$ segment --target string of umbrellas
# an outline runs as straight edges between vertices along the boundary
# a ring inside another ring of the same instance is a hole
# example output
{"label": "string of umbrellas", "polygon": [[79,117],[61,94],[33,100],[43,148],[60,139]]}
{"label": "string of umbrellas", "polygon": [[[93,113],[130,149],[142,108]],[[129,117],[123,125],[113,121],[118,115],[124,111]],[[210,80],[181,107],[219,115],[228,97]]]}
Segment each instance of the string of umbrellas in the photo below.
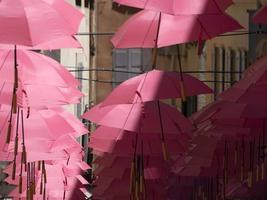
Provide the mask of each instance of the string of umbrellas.
{"label": "string of umbrellas", "polygon": [[[175,108],[159,100],[179,98],[183,101],[190,96],[212,93],[211,89],[195,78],[182,72],[182,68],[178,44],[194,41],[198,41],[199,51],[201,55],[204,40],[208,40],[221,34],[243,28],[240,24],[224,12],[233,2],[229,0],[222,1],[210,0],[191,1],[175,0],[158,1],[150,0],[133,1],[129,0],[113,0],[119,4],[144,9],[128,19],[118,30],[111,41],[115,48],[154,48],[152,66],[153,70],[130,79],[117,86],[103,101],[85,113],[82,117],[98,124],[97,129],[91,133],[89,146],[96,157],[94,163],[95,186],[93,193],[94,199],[185,199],[201,199],[205,200],[262,198],[266,197],[265,152],[266,145],[265,120],[265,72],[266,58],[257,62],[247,71],[244,79],[220,95],[219,100],[196,113],[191,119],[187,119]],[[169,72],[157,70],[157,48],[176,45],[180,72]],[[255,23],[265,23],[260,16],[265,9],[255,15]]]}
{"label": "string of umbrellas", "polygon": [[79,103],[80,98],[84,96],[78,89],[80,83],[58,62],[46,56],[31,50],[50,50],[64,48],[82,48],[74,36],[78,31],[83,15],[79,10],[63,0],[18,0],[14,1],[2,0],[0,4],[0,50],[0,122],[0,161],[8,163],[4,171],[7,175],[5,182],[17,187],[7,196],[13,199],[73,199],[74,194],[79,199],[85,199],[84,188],[88,183],[81,175],[91,167],[83,161],[84,154],[83,149],[76,139],[88,132],[81,122],[73,115],[65,110],[62,106]]}
{"label": "string of umbrellas", "polygon": [[[145,0],[137,2],[128,0],[116,0],[117,3],[144,9],[129,19],[118,31],[111,40],[115,48],[154,48],[153,70],[128,80],[117,87],[113,91],[105,100],[88,111],[83,117],[99,125],[92,134],[89,145],[96,157],[94,199],[215,199],[240,198],[265,198],[266,178],[266,169],[265,152],[266,147],[265,118],[265,69],[266,57],[258,61],[245,73],[245,78],[220,96],[219,100],[193,116],[191,120],[186,118],[175,108],[159,100],[179,98],[183,101],[190,96],[212,93],[211,89],[195,78],[182,72],[181,61],[179,65],[179,72],[165,72],[157,69],[157,48],[194,41],[198,41],[200,54],[204,41],[220,34],[242,28],[240,24],[223,11],[231,5],[233,1],[201,0],[196,2],[188,0],[166,1]],[[10,193],[10,197],[17,199],[84,199],[85,186],[89,183],[80,175],[91,167],[83,161],[83,149],[75,139],[88,132],[76,117],[64,110],[62,106],[78,103],[83,94],[78,90],[79,82],[61,65],[54,60],[31,50],[40,50],[66,48],[79,48],[81,44],[73,37],[78,31],[79,25],[83,16],[79,11],[63,0],[18,0],[14,1],[2,0],[0,4],[1,19],[0,40],[0,89],[0,153],[0,160],[10,163],[4,171],[7,175],[6,182],[18,187]],[[255,22],[263,23],[261,15],[267,12],[263,9],[255,16]],[[179,50],[177,45],[178,58],[180,62]]]}

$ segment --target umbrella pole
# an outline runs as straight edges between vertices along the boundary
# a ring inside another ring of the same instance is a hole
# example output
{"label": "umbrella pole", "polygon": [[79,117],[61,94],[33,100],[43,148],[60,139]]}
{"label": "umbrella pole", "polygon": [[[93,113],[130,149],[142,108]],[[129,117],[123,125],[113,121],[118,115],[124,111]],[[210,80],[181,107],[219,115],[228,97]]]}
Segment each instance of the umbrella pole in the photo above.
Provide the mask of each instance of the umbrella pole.
{"label": "umbrella pole", "polygon": [[20,172],[19,187],[19,194],[22,194],[22,188],[23,178],[22,174],[23,168],[23,164],[24,160],[23,162],[23,156],[21,156],[21,161]]}
{"label": "umbrella pole", "polygon": [[152,69],[155,69],[156,67],[157,60],[158,54],[158,43],[159,33],[161,21],[161,12],[159,13],[159,17],[157,31],[155,42],[155,45],[153,51],[153,58]]}
{"label": "umbrella pole", "polygon": [[260,179],[260,172],[261,158],[261,135],[260,133],[258,140],[257,159],[258,157],[257,161],[256,172],[256,181],[258,182]]}
{"label": "umbrella pole", "polygon": [[241,172],[240,176],[241,174],[240,178],[241,176],[241,181],[244,181],[244,177],[245,163],[245,146],[244,135],[242,138],[242,156],[241,171]]}
{"label": "umbrella pole", "polygon": [[263,136],[262,145],[263,143],[262,148],[262,157],[261,172],[261,179],[264,180],[265,176],[265,149],[267,148],[266,143],[266,137],[265,133],[266,135],[265,129],[265,125],[266,121],[264,118],[263,129]]}
{"label": "umbrella pole", "polygon": [[12,180],[15,180],[16,176],[16,161],[18,150],[18,137],[19,121],[19,112],[17,113],[17,117],[16,132],[15,140],[14,149],[14,154],[13,167],[12,176]]}
{"label": "umbrella pole", "polygon": [[25,138],[25,134],[24,129],[25,131],[24,126],[24,121],[23,108],[21,111],[21,124],[22,128],[21,126],[22,130],[22,158],[23,163],[20,163],[23,165],[24,162],[25,167],[25,171],[27,171],[27,157],[26,153]]}
{"label": "umbrella pole", "polygon": [[162,145],[163,157],[166,162],[168,160],[168,156],[166,144],[165,139],[163,127],[163,123],[161,115],[161,111],[159,101],[157,101],[158,110],[160,123],[161,135]]}
{"label": "umbrella pole", "polygon": [[131,198],[132,196],[134,200],[135,185],[136,173],[136,157],[138,141],[138,133],[136,133],[135,143],[134,150],[133,158],[131,164],[130,180],[129,191]]}
{"label": "umbrella pole", "polygon": [[186,106],[186,99],[184,85],[184,80],[182,67],[181,58],[180,49],[178,43],[176,46],[177,51],[177,55],[179,68],[180,77],[180,81],[181,95],[182,103],[184,103],[183,107],[184,106]]}
{"label": "umbrella pole", "polygon": [[17,47],[15,44],[14,49],[14,83],[13,96],[13,100],[12,104],[13,108],[13,113],[17,113],[17,94],[16,94],[18,86],[18,72],[17,65],[18,67],[17,60]]}

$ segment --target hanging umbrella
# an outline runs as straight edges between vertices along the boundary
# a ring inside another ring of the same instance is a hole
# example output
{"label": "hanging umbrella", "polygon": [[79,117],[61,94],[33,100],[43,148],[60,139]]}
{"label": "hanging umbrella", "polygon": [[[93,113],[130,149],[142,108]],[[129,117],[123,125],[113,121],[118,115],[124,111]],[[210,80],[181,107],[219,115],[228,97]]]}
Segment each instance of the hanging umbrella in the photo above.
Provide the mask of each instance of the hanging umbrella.
{"label": "hanging umbrella", "polygon": [[[62,48],[80,48],[82,47],[79,41],[73,36],[65,36],[60,38],[44,42],[34,46],[34,47],[25,46],[21,45],[16,46],[17,49],[32,50],[41,50],[39,49],[46,50],[54,50]],[[14,49],[14,45],[6,44],[0,44],[0,49]]]}
{"label": "hanging umbrella", "polygon": [[[136,138],[136,133],[125,131],[118,129],[107,127],[100,126],[97,130],[93,132],[90,138],[89,146],[93,149],[93,154],[102,156],[105,154],[109,154],[121,156],[132,156],[134,152],[135,148],[134,142]],[[138,140],[142,140],[143,144],[143,155],[159,156],[162,154],[161,147],[161,138],[160,134],[148,133],[150,134],[141,133]],[[183,135],[171,134],[165,134],[165,143],[168,148],[168,152],[170,156],[174,155],[176,156],[180,154],[185,152],[189,142],[187,137],[183,139]]]}
{"label": "hanging umbrella", "polygon": [[[0,43],[18,45],[34,46],[47,41],[58,39],[65,36],[70,35],[76,34],[78,30],[78,26],[82,18],[82,14],[78,10],[71,6],[68,6],[67,2],[62,0],[58,1],[41,0],[37,2],[33,0],[24,0],[14,1],[2,0],[0,5],[1,19],[0,17],[1,24],[0,39]],[[62,10],[63,7],[69,10]]]}
{"label": "hanging umbrella", "polygon": [[258,24],[266,24],[267,22],[266,18],[267,16],[267,6],[264,6],[256,12],[253,17],[253,23]]}
{"label": "hanging umbrella", "polygon": [[[129,196],[129,186],[131,170],[130,169],[131,158],[124,158],[111,155],[107,157],[98,158],[98,163],[99,167],[93,172],[99,177],[96,181],[96,187],[93,192],[96,197],[115,199],[121,197]],[[139,185],[144,187],[140,187],[143,192],[140,192],[140,196],[146,194],[146,199],[153,199],[153,193],[157,190],[155,189],[161,186],[162,187],[160,191],[164,194],[166,191],[163,186],[163,183],[166,178],[168,170],[167,163],[159,157],[154,157],[146,156],[144,162],[144,168],[143,173],[144,182],[140,181]],[[120,189],[120,192],[116,192]],[[137,174],[134,176],[138,176]],[[137,185],[133,186],[136,187]]]}
{"label": "hanging umbrella", "polygon": [[[32,85],[44,85],[57,86],[66,87],[76,87],[80,85],[80,84],[66,68],[56,61],[44,55],[35,52],[23,50],[17,50],[17,60],[18,76],[19,82],[23,82],[26,86],[27,84]],[[14,83],[14,68],[12,67],[14,60],[14,52],[11,50],[0,50],[0,61],[1,59],[0,68],[0,82],[5,82],[3,81]]]}
{"label": "hanging umbrella", "polygon": [[172,107],[166,104],[159,102],[145,102],[144,104],[140,103],[132,104],[125,104],[106,106],[103,107],[101,104],[95,106],[84,114],[83,118],[87,119],[101,125],[122,129],[130,131],[137,132],[141,129],[141,133],[149,132],[160,133],[161,131],[161,125],[165,133],[188,133],[192,128],[190,122],[180,113]]}
{"label": "hanging umbrella", "polygon": [[[24,107],[31,107],[40,108],[62,105],[80,103],[80,98],[84,95],[80,91],[75,88],[71,87],[57,87],[49,85],[25,85],[20,83],[16,92],[17,97],[17,105]],[[1,104],[12,105],[13,93],[13,83],[5,82],[0,82],[0,92]]]}
{"label": "hanging umbrella", "polygon": [[[77,137],[87,133],[87,131],[81,122],[75,121],[70,121],[74,116],[67,112],[62,112],[62,108],[53,110],[54,109],[38,110],[32,110],[28,118],[24,114],[22,118],[22,116],[18,114],[12,116],[13,124],[13,129],[8,132],[9,122],[8,122],[10,115],[9,110],[11,109],[7,106],[1,106],[0,115],[1,120],[0,125],[1,135],[0,133],[1,141],[1,148],[5,147],[5,137],[7,137],[7,134],[11,134],[11,141],[15,140],[17,130],[15,127],[19,126],[18,138],[22,142],[23,136],[27,146],[36,145],[36,148],[39,148],[38,143],[36,144],[33,140],[46,140],[51,144],[50,147],[52,148],[56,148],[55,143],[50,142],[55,141],[54,142],[62,137],[61,139],[72,140],[66,136],[71,134],[73,137]],[[21,132],[23,127],[24,134]],[[58,111],[61,110],[60,114]]]}
{"label": "hanging umbrella", "polygon": [[232,0],[226,0],[222,1],[218,0],[201,0],[197,1],[191,0],[167,0],[163,1],[155,0],[114,0],[116,3],[133,7],[149,10],[157,11],[174,15],[186,15],[207,13],[208,14],[216,14],[222,12],[229,6],[233,4]]}
{"label": "hanging umbrella", "polygon": [[103,106],[107,105],[116,104],[127,104],[139,102],[144,102],[162,99],[175,98],[180,98],[184,96],[193,96],[197,95],[202,94],[212,93],[212,90],[206,85],[197,79],[192,76],[183,73],[183,88],[181,82],[182,82],[180,73],[174,72],[166,72],[158,70],[153,70],[140,75],[127,80],[115,88],[102,103]]}
{"label": "hanging umbrella", "polygon": [[[242,28],[243,27],[231,17],[226,14],[221,13],[217,14],[189,15],[178,15],[176,16],[158,12],[152,11],[141,11],[133,16],[127,21],[122,25],[118,31],[111,40],[115,48],[151,48],[156,47],[158,48],[171,45],[184,43],[192,41],[210,39],[226,32],[228,32]],[[217,24],[221,24],[218,28]],[[142,29],[138,28],[138,27],[142,26]]]}

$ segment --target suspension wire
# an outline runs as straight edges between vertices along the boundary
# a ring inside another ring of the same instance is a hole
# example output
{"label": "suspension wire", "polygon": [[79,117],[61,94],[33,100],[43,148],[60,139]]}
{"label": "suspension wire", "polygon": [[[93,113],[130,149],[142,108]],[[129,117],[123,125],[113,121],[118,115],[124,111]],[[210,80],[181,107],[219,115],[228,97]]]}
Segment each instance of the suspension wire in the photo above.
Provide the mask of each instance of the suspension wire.
{"label": "suspension wire", "polygon": [[[86,81],[91,81],[101,83],[106,83],[115,84],[119,84],[123,82],[124,81],[119,81],[105,80],[91,79],[83,78],[75,77],[76,79]],[[232,84],[236,82],[237,81],[228,81],[212,80],[201,80],[202,82],[211,83],[230,83]]]}
{"label": "suspension wire", "polygon": [[[107,72],[126,73],[131,74],[141,74],[145,72],[141,71],[139,72],[133,71],[117,70],[113,69],[103,68],[94,68],[92,69],[83,69],[69,70],[69,72],[72,72],[87,71],[85,72],[90,71]],[[206,71],[200,70],[191,70],[189,71],[183,71],[183,73],[187,73],[191,74],[196,73],[210,73],[227,74],[242,74],[242,72],[238,71],[217,71],[219,70],[215,71],[211,70]]]}
{"label": "suspension wire", "polygon": [[[216,37],[220,37],[235,36],[247,35],[260,34],[266,34],[267,32],[267,31],[264,31],[261,30],[257,31],[234,31],[230,33],[227,33],[216,36]],[[115,34],[115,32],[90,32],[92,33],[86,32],[80,32],[82,33],[77,33],[76,36],[86,36],[90,35],[99,36],[111,36]]]}

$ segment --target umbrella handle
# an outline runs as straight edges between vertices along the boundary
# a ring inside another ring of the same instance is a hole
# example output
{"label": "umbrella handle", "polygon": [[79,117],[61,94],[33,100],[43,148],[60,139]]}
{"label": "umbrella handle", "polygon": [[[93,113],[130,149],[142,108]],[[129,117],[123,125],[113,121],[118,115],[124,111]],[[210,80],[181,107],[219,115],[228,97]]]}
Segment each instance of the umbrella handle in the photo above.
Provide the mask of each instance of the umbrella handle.
{"label": "umbrella handle", "polygon": [[22,175],[20,175],[19,184],[19,194],[23,193],[22,192],[22,185],[23,179]]}
{"label": "umbrella handle", "polygon": [[152,69],[155,69],[156,67],[158,54],[158,50],[156,46],[153,50],[153,58]]}
{"label": "umbrella handle", "polygon": [[163,156],[165,161],[168,161],[168,156],[167,149],[165,141],[162,141],[162,146]]}
{"label": "umbrella handle", "polygon": [[261,177],[263,181],[265,177],[265,166],[264,161],[261,165]]}
{"label": "umbrella handle", "polygon": [[129,193],[132,194],[133,190],[133,182],[134,172],[135,164],[133,160],[131,164],[130,180]]}
{"label": "umbrella handle", "polygon": [[181,98],[184,103],[186,100],[185,90],[184,85],[184,83],[181,79],[180,84],[181,94]]}
{"label": "umbrella handle", "polygon": [[9,123],[8,126],[7,136],[6,139],[6,143],[9,144],[11,139],[11,135],[12,125],[11,121],[7,122]]}
{"label": "umbrella handle", "polygon": [[16,176],[16,161],[13,162],[12,175],[12,180],[15,180]]}

